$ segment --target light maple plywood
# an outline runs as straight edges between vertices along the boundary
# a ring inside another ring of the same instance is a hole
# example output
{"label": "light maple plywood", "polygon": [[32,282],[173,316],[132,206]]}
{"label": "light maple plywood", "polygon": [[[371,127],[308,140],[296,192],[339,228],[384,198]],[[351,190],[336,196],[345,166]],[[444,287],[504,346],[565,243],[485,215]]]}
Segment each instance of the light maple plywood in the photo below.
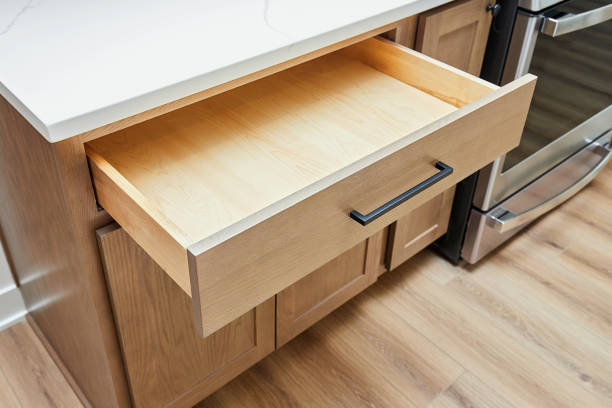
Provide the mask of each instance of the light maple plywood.
{"label": "light maple plywood", "polygon": [[[415,52],[382,40],[371,39],[343,52],[331,54],[191,106],[86,144],[100,203],[194,301],[196,328],[207,336],[342,253],[517,144],[535,79],[528,76],[500,89]],[[456,168],[454,174],[365,228],[347,218],[351,208],[367,212],[436,173],[433,165],[439,159]]]}
{"label": "light maple plywood", "polygon": [[407,84],[458,107],[462,107],[474,102],[496,90],[497,86],[452,66],[398,44],[393,44],[385,40],[370,39],[341,50],[343,54],[356,58],[370,66]]}
{"label": "light maple plywood", "polygon": [[88,143],[88,151],[107,162],[156,209],[169,220],[163,227],[183,245],[195,243],[296,192],[418,129],[454,111],[456,108],[426,93],[407,85],[360,62],[339,54],[331,54],[188,107],[164,117]]}

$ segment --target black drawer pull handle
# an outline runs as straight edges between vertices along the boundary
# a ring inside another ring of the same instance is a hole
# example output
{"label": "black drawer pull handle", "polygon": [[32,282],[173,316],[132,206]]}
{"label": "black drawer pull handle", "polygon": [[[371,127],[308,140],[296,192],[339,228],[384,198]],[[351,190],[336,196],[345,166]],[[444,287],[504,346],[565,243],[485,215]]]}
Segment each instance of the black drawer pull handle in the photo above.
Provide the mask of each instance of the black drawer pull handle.
{"label": "black drawer pull handle", "polygon": [[435,165],[436,169],[440,170],[438,173],[432,176],[398,196],[367,214],[364,215],[353,209],[350,213],[350,217],[362,225],[366,225],[393,209],[422,191],[426,189],[453,173],[453,168],[439,161]]}

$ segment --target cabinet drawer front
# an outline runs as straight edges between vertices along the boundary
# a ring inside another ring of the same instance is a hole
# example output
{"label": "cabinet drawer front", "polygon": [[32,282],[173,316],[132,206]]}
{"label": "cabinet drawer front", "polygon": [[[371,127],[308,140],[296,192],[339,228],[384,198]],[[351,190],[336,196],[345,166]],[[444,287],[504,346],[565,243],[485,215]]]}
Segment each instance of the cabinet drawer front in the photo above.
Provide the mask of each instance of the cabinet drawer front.
{"label": "cabinet drawer front", "polygon": [[[430,199],[518,144],[536,79],[530,75],[499,88],[418,53],[383,40],[371,39],[86,144],[99,202],[193,300],[196,327],[204,336],[209,335]],[[448,164],[454,171],[364,226],[349,217],[352,210],[366,215],[440,172],[435,166],[438,161]]]}
{"label": "cabinet drawer front", "polygon": [[413,256],[441,236],[447,231],[449,219],[451,211],[455,188],[452,188],[435,197],[413,211],[408,215],[400,219],[390,227],[389,240],[389,249],[388,258],[389,270],[392,270]]}

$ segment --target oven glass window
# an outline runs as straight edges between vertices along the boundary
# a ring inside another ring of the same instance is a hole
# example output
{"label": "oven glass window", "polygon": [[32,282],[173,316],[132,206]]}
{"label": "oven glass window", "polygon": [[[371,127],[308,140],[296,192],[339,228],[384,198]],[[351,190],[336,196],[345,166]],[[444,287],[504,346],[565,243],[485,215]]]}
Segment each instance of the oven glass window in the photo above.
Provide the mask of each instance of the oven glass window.
{"label": "oven glass window", "polygon": [[[534,95],[520,146],[507,154],[503,167],[504,171],[510,168],[594,115],[612,104],[612,20],[588,28],[555,37],[540,34],[537,40],[529,71],[538,77]],[[557,7],[547,15],[553,17],[557,14],[568,13],[576,14],[610,4],[610,0],[574,0]]]}

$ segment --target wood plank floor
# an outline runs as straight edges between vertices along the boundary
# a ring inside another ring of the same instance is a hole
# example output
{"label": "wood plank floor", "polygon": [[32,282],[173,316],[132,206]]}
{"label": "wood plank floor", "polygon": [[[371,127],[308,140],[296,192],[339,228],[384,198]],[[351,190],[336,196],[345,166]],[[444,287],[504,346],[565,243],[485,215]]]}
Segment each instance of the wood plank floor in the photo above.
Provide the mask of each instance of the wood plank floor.
{"label": "wood plank floor", "polygon": [[[576,197],[539,221],[477,266],[455,267],[427,250],[393,272],[383,275],[376,284],[202,402],[197,407],[424,407],[435,408],[480,407],[612,407],[612,169],[610,165],[600,177]],[[0,333],[0,407],[79,407],[78,401],[25,322]]]}
{"label": "wood plank floor", "polygon": [[197,407],[374,407],[612,407],[612,166],[608,167],[590,186],[554,212],[546,216],[477,266],[454,267],[427,250],[395,270],[382,276],[376,284],[201,403]]}
{"label": "wood plank floor", "polygon": [[64,377],[28,323],[24,321],[16,324],[0,332],[0,407],[4,408],[57,407],[82,407],[80,402]]}

